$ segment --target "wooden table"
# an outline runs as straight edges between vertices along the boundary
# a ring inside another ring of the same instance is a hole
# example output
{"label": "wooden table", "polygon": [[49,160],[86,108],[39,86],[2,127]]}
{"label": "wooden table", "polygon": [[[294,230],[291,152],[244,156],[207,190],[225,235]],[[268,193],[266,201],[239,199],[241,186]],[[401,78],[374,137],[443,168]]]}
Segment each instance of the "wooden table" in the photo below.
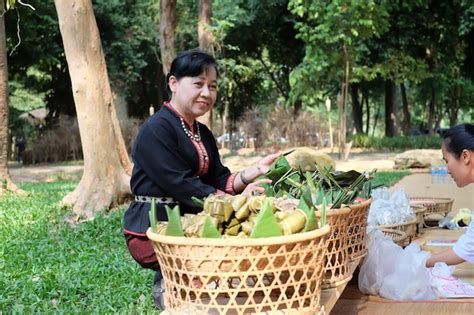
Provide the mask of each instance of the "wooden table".
{"label": "wooden table", "polygon": [[[347,285],[352,278],[352,276],[346,280],[348,281],[333,288],[321,290],[321,298],[320,302],[323,307],[324,305],[324,311],[329,314],[342,294]],[[350,263],[349,269],[352,275],[355,270],[360,262],[360,258]]]}
{"label": "wooden table", "polygon": [[[357,314],[361,314],[408,315],[412,314],[419,315],[474,315],[474,298],[452,299],[442,299],[431,301],[395,301],[382,298],[378,296],[371,296],[363,294],[359,291],[356,284],[349,284],[343,291],[336,303],[326,314],[336,315]],[[431,229],[424,232],[421,237],[415,240],[425,250],[435,253],[445,249],[448,247],[428,247],[424,245],[427,240],[447,240],[458,239],[464,232],[464,230],[456,230],[456,231],[436,229]],[[457,266],[453,275],[474,285],[474,265],[466,262]]]}

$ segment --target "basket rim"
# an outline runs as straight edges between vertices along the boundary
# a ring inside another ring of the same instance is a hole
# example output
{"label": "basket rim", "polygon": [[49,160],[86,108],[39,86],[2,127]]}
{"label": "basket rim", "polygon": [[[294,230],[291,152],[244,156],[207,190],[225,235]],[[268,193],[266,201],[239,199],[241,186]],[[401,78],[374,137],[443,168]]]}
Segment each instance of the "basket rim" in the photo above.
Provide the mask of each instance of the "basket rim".
{"label": "basket rim", "polygon": [[[337,215],[341,215],[350,213],[351,209],[352,208],[346,207],[342,208],[332,209],[326,210],[326,215],[327,217]],[[319,210],[315,211],[316,216],[320,217],[322,213],[322,210]]]}
{"label": "basket rim", "polygon": [[410,208],[412,208],[415,214],[425,212],[427,211],[427,207],[420,203],[421,204],[410,204]]}
{"label": "basket rim", "polygon": [[372,202],[372,198],[370,198],[362,202],[358,203],[349,204],[342,207],[341,208],[333,209],[328,210],[327,213],[332,210],[342,209],[346,208],[355,209],[362,208],[368,205]]}
{"label": "basket rim", "polygon": [[234,247],[253,246],[278,245],[282,244],[299,242],[311,239],[319,236],[323,236],[329,233],[331,228],[327,223],[324,227],[316,229],[312,231],[288,235],[263,238],[229,238],[225,239],[201,238],[194,238],[171,236],[158,234],[151,231],[151,228],[148,228],[146,234],[149,239],[155,242],[176,245],[216,246],[230,246]]}
{"label": "basket rim", "polygon": [[407,236],[406,232],[400,230],[389,228],[381,228],[379,227],[378,229],[383,232],[386,232],[396,234],[400,236],[401,238],[401,236],[405,237]]}
{"label": "basket rim", "polygon": [[453,198],[445,197],[410,197],[409,199],[410,201],[410,205],[413,201],[416,205],[421,204],[432,204],[446,202],[450,202],[455,200]]}
{"label": "basket rim", "polygon": [[390,229],[394,227],[405,226],[411,225],[413,224],[417,224],[418,222],[418,220],[415,216],[415,219],[401,223],[395,224],[377,225],[379,228],[384,229]]}

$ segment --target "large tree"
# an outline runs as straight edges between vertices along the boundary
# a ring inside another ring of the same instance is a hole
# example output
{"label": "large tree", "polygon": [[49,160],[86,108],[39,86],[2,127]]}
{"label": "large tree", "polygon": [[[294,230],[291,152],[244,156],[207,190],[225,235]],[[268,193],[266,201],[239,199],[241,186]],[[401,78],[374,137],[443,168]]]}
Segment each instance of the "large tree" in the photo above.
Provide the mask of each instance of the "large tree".
{"label": "large tree", "polygon": [[[364,2],[355,2],[349,3],[343,0],[321,1],[304,1],[290,0],[289,5],[290,11],[302,20],[295,25],[299,32],[298,36],[306,42],[306,54],[302,66],[308,67],[317,73],[309,73],[317,85],[327,84],[320,81],[339,80],[338,104],[339,126],[339,157],[344,160],[348,159],[351,142],[346,142],[348,93],[351,80],[362,54],[365,41],[373,37],[380,36],[387,28],[386,18],[387,14],[385,6],[372,1]],[[324,72],[327,76],[321,76]]]}
{"label": "large tree", "polygon": [[73,211],[78,215],[85,218],[94,217],[95,212],[106,209],[123,202],[130,196],[129,177],[126,170],[131,166],[128,156],[124,155],[119,140],[123,141],[115,111],[103,52],[91,0],[73,0],[69,1],[55,0],[61,34],[71,79],[84,156],[84,171],[82,179],[74,191],[69,194],[62,200],[65,205],[73,205]]}
{"label": "large tree", "polygon": [[[198,25],[198,36],[199,48],[204,51],[214,55],[213,47],[211,26],[212,10],[212,0],[199,0],[198,13],[199,20]],[[211,109],[201,117],[198,120],[204,124],[210,129],[212,128],[212,109]]]}
{"label": "large tree", "polygon": [[8,169],[8,153],[9,139],[8,120],[9,116],[8,95],[8,78],[7,55],[6,45],[5,24],[5,1],[0,0],[0,12],[3,12],[0,17],[0,195],[7,191],[21,194],[25,193],[17,187],[12,181]]}
{"label": "large tree", "polygon": [[163,72],[166,76],[170,70],[171,63],[176,54],[175,49],[175,32],[177,20],[176,16],[176,12],[177,0],[160,0],[160,43],[161,59],[163,67]]}

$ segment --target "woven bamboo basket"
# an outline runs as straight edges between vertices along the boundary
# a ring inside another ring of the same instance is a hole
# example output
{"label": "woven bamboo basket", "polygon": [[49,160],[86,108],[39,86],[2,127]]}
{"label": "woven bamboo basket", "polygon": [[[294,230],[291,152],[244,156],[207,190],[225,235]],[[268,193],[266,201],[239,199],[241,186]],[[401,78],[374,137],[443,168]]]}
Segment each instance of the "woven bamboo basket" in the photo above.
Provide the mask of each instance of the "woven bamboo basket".
{"label": "woven bamboo basket", "polygon": [[[168,314],[223,314],[272,313],[276,312],[306,314],[314,314],[320,311],[320,291],[324,259],[327,249],[327,239],[331,228],[327,225],[322,228],[309,232],[285,236],[256,239],[214,239],[175,237],[155,234],[149,229],[146,236],[151,240],[161,268],[164,280],[166,309]],[[309,269],[308,266],[317,266]]]}
{"label": "woven bamboo basket", "polygon": [[380,230],[387,236],[391,238],[392,239],[394,243],[398,244],[400,246],[406,246],[408,238],[407,234],[403,231],[394,229],[381,228]]}
{"label": "woven bamboo basket", "polygon": [[452,210],[452,206],[454,201],[452,198],[443,198],[421,197],[410,197],[410,205],[421,205],[426,208],[426,212],[424,214],[424,219],[434,220],[433,215],[436,215],[444,217]]}
{"label": "woven bamboo basket", "polygon": [[[327,210],[327,222],[331,228],[331,232],[328,241],[328,249],[326,254],[322,284],[322,289],[325,289],[335,287],[350,280],[352,275],[349,265],[349,261],[347,233],[348,220],[351,210],[352,209],[348,208],[336,209]],[[321,216],[321,211],[316,211],[316,215],[320,220]]]}
{"label": "woven bamboo basket", "polygon": [[421,234],[422,231],[424,226],[424,216],[427,210],[423,205],[411,204],[410,206],[415,214],[418,222],[417,223],[417,229],[416,233],[417,235]]}
{"label": "woven bamboo basket", "polygon": [[379,225],[377,226],[381,229],[392,229],[401,231],[405,232],[406,236],[405,242],[400,246],[405,246],[409,245],[416,235],[418,221],[416,217],[415,219],[404,222],[403,223],[386,225]]}
{"label": "woven bamboo basket", "polygon": [[349,258],[350,261],[355,261],[363,257],[367,254],[367,239],[366,235],[367,219],[370,206],[372,199],[370,199],[358,204],[354,204],[349,206],[351,210],[348,219],[347,237]]}

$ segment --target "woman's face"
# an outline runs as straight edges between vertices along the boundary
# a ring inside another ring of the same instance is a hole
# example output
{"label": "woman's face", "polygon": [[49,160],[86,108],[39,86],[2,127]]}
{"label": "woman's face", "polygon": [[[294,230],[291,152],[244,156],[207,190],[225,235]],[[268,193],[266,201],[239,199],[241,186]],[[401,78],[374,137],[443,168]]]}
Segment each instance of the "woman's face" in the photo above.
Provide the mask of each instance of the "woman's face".
{"label": "woman's face", "polygon": [[472,183],[472,177],[474,161],[474,156],[472,152],[468,150],[463,150],[459,159],[458,159],[451,153],[446,149],[444,141],[442,145],[442,150],[443,158],[446,163],[448,172],[452,177],[458,187],[463,187],[471,183]]}
{"label": "woman's face", "polygon": [[210,67],[198,76],[194,77],[186,76],[178,80],[172,75],[169,80],[169,85],[172,92],[171,104],[188,122],[192,122],[196,118],[203,115],[213,107],[217,97],[217,75],[215,67]]}

